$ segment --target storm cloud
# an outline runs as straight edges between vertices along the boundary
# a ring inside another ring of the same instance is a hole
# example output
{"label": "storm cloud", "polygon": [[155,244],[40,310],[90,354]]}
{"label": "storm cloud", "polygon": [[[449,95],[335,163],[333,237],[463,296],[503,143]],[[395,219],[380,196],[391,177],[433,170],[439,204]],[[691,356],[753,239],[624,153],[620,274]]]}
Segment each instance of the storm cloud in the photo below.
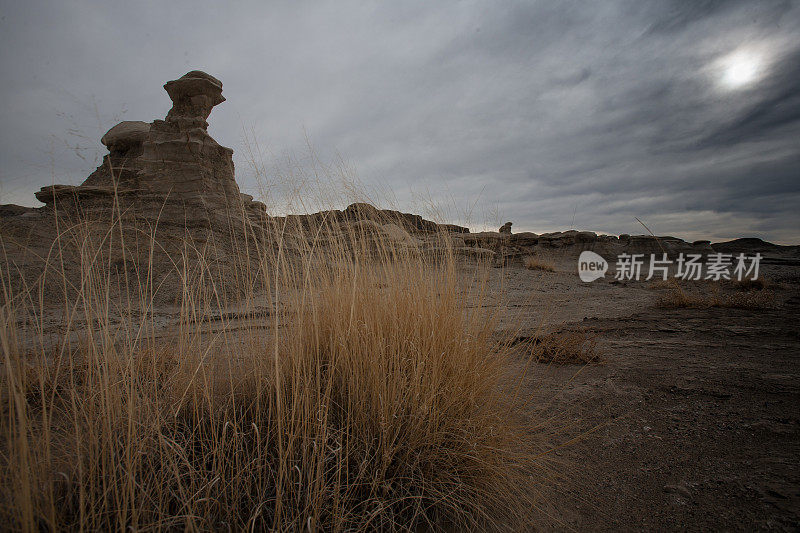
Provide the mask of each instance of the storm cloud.
{"label": "storm cloud", "polygon": [[[212,112],[210,132],[220,143],[236,149],[237,178],[244,192],[258,192],[246,158],[245,142],[257,142],[268,154],[303,153],[308,139],[324,160],[341,153],[365,185],[393,189],[393,207],[419,212],[421,198],[456,207],[451,216],[465,222],[458,210],[470,211],[473,228],[513,221],[515,230],[548,231],[575,227],[611,233],[642,233],[634,217],[643,218],[654,231],[690,239],[756,236],[783,243],[800,243],[800,39],[800,5],[794,2],[650,1],[568,2],[240,2],[0,3],[0,60],[3,71],[0,137],[0,201],[36,205],[33,192],[50,183],[80,183],[102,158],[101,135],[118,121],[163,118],[170,105],[162,83],[197,68],[222,79],[227,101]],[[735,87],[724,84],[726,57],[743,52],[758,58],[753,80]]]}

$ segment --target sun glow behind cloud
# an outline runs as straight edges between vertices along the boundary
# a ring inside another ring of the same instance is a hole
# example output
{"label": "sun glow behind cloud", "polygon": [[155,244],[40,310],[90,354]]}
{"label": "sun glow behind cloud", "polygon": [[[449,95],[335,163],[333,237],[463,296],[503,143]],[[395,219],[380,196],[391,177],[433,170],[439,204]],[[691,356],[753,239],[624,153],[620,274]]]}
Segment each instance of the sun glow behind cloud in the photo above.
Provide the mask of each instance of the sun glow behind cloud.
{"label": "sun glow behind cloud", "polygon": [[724,57],[717,63],[717,67],[719,78],[719,84],[723,89],[730,90],[737,90],[745,88],[752,85],[758,81],[763,77],[765,69],[765,59],[763,54],[751,49],[740,49]]}

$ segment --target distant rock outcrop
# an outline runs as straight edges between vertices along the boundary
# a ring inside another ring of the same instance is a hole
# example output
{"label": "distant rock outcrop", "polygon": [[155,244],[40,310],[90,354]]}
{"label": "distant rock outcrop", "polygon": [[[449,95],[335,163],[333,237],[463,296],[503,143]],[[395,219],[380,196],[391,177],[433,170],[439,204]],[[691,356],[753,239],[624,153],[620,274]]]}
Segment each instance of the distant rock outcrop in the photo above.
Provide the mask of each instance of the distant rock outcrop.
{"label": "distant rock outcrop", "polygon": [[748,239],[745,247],[727,243],[711,245],[709,241],[696,241],[691,243],[675,237],[667,236],[637,235],[622,234],[618,236],[598,234],[590,231],[570,231],[538,234],[529,232],[523,232],[511,234],[504,232],[482,232],[463,235],[466,245],[494,251],[495,265],[508,265],[529,255],[551,252],[558,252],[559,256],[578,256],[582,250],[591,250],[608,257],[613,257],[623,253],[648,255],[666,253],[670,256],[674,257],[681,253],[705,254],[736,249],[752,251],[776,246],[765,243],[759,247]]}
{"label": "distant rock outcrop", "polygon": [[299,227],[305,229],[317,229],[321,224],[332,225],[350,223],[362,220],[368,220],[383,224],[395,224],[411,234],[428,234],[441,232],[462,233],[469,233],[469,228],[448,224],[441,224],[425,219],[419,215],[384,209],[379,209],[367,203],[353,203],[343,210],[330,210],[310,214],[290,215],[286,217],[277,217],[273,219],[276,226],[280,226],[285,222],[288,227]]}

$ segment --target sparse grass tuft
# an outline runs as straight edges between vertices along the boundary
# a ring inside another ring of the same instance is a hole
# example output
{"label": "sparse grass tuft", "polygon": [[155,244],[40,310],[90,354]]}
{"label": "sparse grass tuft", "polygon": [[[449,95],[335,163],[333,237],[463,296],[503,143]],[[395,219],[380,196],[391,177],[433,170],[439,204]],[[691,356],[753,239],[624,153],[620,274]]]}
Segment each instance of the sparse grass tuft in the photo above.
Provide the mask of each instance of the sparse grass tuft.
{"label": "sparse grass tuft", "polygon": [[750,291],[758,291],[770,288],[772,288],[775,284],[763,277],[754,279],[750,278],[739,280],[731,280],[730,284],[734,289],[745,292]]}
{"label": "sparse grass tuft", "polygon": [[685,308],[710,308],[714,307],[723,308],[758,309],[769,308],[775,306],[775,294],[769,290],[753,290],[730,292],[725,292],[717,285],[700,289],[696,288],[681,287],[676,284],[658,298],[656,305],[664,309]]}
{"label": "sparse grass tuft", "polygon": [[515,344],[524,343],[533,361],[540,363],[563,365],[584,364],[603,364],[603,358],[597,344],[597,336],[589,330],[580,329],[578,330],[565,330],[528,337],[521,337],[516,339]]}
{"label": "sparse grass tuft", "polygon": [[676,288],[677,280],[673,279],[660,280],[656,280],[649,283],[646,287],[647,289],[654,290],[672,289]]}
{"label": "sparse grass tuft", "polygon": [[541,257],[535,256],[528,256],[524,258],[523,263],[525,267],[530,270],[536,270],[550,272],[556,272],[555,264],[550,260]]}

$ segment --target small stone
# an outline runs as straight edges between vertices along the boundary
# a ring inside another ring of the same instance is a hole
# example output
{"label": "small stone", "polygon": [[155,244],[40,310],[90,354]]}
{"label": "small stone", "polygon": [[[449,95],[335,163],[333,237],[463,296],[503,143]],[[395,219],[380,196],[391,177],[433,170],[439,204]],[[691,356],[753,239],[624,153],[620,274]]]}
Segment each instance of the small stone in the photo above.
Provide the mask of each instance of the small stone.
{"label": "small stone", "polygon": [[687,487],[682,484],[676,485],[665,485],[663,488],[664,491],[668,493],[674,493],[684,497],[688,499],[691,498],[691,493]]}

